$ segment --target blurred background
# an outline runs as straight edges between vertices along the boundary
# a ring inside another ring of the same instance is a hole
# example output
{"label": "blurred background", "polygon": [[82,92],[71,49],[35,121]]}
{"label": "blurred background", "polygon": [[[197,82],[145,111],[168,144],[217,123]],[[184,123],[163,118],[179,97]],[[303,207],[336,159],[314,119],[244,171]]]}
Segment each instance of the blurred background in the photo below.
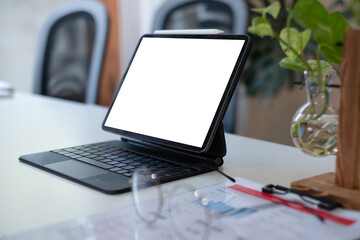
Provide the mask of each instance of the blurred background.
{"label": "blurred background", "polygon": [[[303,74],[297,74],[282,69],[277,65],[282,54],[277,42],[269,38],[261,39],[255,36],[251,36],[254,42],[247,64],[243,72],[236,97],[235,122],[233,133],[240,135],[288,145],[292,145],[289,132],[292,117],[298,108],[307,101],[305,90],[298,86],[292,86],[292,81],[301,79]],[[10,82],[16,91],[33,92],[35,64],[41,30],[50,14],[58,8],[75,1],[73,0],[0,0],[0,79]],[[160,8],[167,2],[173,0],[104,0],[110,14],[110,39],[118,57],[105,59],[104,64],[112,65],[116,73],[111,85],[113,89],[104,94],[110,99],[129,62],[140,36],[146,33],[151,33],[154,29],[154,22]],[[354,8],[349,9],[349,2],[339,0],[329,1],[323,0],[322,2],[328,10],[339,10],[348,18],[354,16]],[[245,2],[247,6],[246,12],[248,16],[245,25],[249,24],[255,15],[248,10],[253,7],[263,7],[274,1],[264,0],[229,0]],[[286,19],[281,13],[279,19],[273,23],[280,29],[284,27]],[[181,14],[172,19],[174,26],[181,20]],[[288,6],[293,6],[294,0],[283,1]],[[108,99],[98,103],[107,107]],[[350,21],[357,22],[354,18]]]}

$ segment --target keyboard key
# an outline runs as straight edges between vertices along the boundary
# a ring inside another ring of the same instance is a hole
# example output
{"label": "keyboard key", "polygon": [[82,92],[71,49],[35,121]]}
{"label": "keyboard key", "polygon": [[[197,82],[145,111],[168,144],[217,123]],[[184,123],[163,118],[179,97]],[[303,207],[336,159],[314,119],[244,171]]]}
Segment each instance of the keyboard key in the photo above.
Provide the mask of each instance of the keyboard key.
{"label": "keyboard key", "polygon": [[134,160],[123,160],[125,161],[121,161],[121,162],[126,164],[130,164],[134,162]]}
{"label": "keyboard key", "polygon": [[78,151],[74,148],[65,148],[67,149],[62,149],[69,152],[73,152]]}
{"label": "keyboard key", "polygon": [[86,152],[93,153],[97,153],[98,151],[99,150],[93,149]]}
{"label": "keyboard key", "polygon": [[149,163],[144,163],[140,166],[147,168],[151,166]]}
{"label": "keyboard key", "polygon": [[136,161],[143,159],[145,157],[143,156],[137,156],[132,159]]}
{"label": "keyboard key", "polygon": [[127,169],[128,170],[136,168],[132,166],[125,166],[121,168],[123,169]]}
{"label": "keyboard key", "polygon": [[112,166],[105,163],[99,162],[86,157],[81,157],[79,158],[75,158],[78,160],[94,165],[102,168],[107,169],[111,168]]}
{"label": "keyboard key", "polygon": [[127,166],[127,164],[121,163],[117,163],[119,164],[115,164],[114,166],[121,167]]}
{"label": "keyboard key", "polygon": [[112,162],[114,160],[110,159],[104,159],[99,162],[101,162],[105,163]]}
{"label": "keyboard key", "polygon": [[99,160],[93,159],[97,161],[106,163],[112,161],[109,159],[105,159]]}
{"label": "keyboard key", "polygon": [[77,154],[81,154],[85,152],[83,151],[77,151],[73,153]]}
{"label": "keyboard key", "polygon": [[77,154],[69,153],[63,153],[62,155],[70,157],[75,156]]}
{"label": "keyboard key", "polygon": [[134,162],[129,165],[133,166],[139,166],[143,164],[142,162]]}
{"label": "keyboard key", "polygon": [[100,155],[107,158],[113,156],[112,154],[108,153]]}
{"label": "keyboard key", "polygon": [[114,167],[114,168],[107,169],[114,172],[122,170],[122,169],[118,167]]}
{"label": "keyboard key", "polygon": [[127,160],[127,158],[125,157],[119,157],[115,158],[112,160],[121,162]]}
{"label": "keyboard key", "polygon": [[80,155],[84,156],[88,156],[92,154],[91,153],[85,152],[84,153],[80,153]]}
{"label": "keyboard key", "polygon": [[127,151],[123,151],[118,155],[123,157],[128,155],[131,154]]}
{"label": "keyboard key", "polygon": [[116,161],[110,161],[108,162],[107,163],[107,164],[114,165],[120,163]]}
{"label": "keyboard key", "polygon": [[153,166],[154,167],[150,167],[149,169],[154,172],[160,171],[161,169],[161,168]]}

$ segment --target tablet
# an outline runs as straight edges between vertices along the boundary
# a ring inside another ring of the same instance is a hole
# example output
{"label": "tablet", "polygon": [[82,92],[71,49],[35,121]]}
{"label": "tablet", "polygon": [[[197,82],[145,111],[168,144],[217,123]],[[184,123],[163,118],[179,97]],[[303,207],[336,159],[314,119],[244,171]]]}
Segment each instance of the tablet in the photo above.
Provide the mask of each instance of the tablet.
{"label": "tablet", "polygon": [[207,151],[222,120],[234,91],[247,57],[250,46],[250,39],[244,35],[182,35],[153,34],[145,35],[140,39],[132,59],[117,91],[113,99],[103,123],[103,129],[126,137],[154,144],[200,153]]}

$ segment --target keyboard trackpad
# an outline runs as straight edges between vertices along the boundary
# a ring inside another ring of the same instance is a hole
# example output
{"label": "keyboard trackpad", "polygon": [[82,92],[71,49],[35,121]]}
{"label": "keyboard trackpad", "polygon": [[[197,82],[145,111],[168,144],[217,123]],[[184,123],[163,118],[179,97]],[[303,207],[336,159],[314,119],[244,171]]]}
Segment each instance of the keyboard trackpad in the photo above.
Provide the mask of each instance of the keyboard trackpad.
{"label": "keyboard trackpad", "polygon": [[63,161],[44,165],[46,167],[52,170],[71,177],[77,179],[81,179],[90,177],[106,173],[108,173],[108,171],[92,166],[88,164],[84,163],[74,160],[65,160],[67,161]]}

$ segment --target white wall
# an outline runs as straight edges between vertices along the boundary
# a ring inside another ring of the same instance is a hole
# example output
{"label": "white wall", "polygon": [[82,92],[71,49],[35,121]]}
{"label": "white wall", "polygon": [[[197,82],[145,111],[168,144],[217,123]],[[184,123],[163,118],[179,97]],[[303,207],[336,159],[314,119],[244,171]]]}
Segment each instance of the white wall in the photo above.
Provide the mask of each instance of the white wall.
{"label": "white wall", "polygon": [[[5,80],[13,84],[14,88],[19,91],[31,92],[33,84],[34,71],[38,40],[41,29],[47,18],[55,9],[75,0],[0,0],[0,79]],[[126,69],[128,63],[132,55],[138,41],[141,35],[151,32],[153,16],[156,10],[165,0],[118,0],[118,5],[120,16],[119,22],[120,26],[121,69]]]}
{"label": "white wall", "polygon": [[[12,83],[16,90],[20,91],[31,92],[33,83],[34,67],[38,37],[42,26],[51,12],[62,5],[75,0],[0,0],[0,79],[8,81]],[[266,105],[257,98],[249,99],[245,96],[245,90],[241,89],[239,104],[236,134],[242,135],[291,145],[289,134],[289,128],[291,117],[299,106],[305,102],[305,97],[304,92],[300,90],[296,91],[283,90],[280,95],[273,99]],[[119,12],[121,17],[119,20],[121,28],[120,37],[121,65],[122,73],[126,68],[129,60],[133,53],[139,38],[142,34],[151,32],[152,20],[157,9],[165,0],[118,0],[119,4]]]}
{"label": "white wall", "polygon": [[49,14],[58,7],[74,0],[0,0],[0,79],[5,80],[13,84],[13,85],[16,90],[28,92],[32,91],[33,78],[34,74],[34,65],[38,39],[41,28]]}
{"label": "white wall", "polygon": [[139,39],[142,35],[147,33],[151,33],[152,25],[152,21],[153,17],[156,12],[157,8],[167,0],[119,0],[120,23],[121,27],[120,37],[121,41],[121,69],[126,70],[128,63],[132,56]]}

